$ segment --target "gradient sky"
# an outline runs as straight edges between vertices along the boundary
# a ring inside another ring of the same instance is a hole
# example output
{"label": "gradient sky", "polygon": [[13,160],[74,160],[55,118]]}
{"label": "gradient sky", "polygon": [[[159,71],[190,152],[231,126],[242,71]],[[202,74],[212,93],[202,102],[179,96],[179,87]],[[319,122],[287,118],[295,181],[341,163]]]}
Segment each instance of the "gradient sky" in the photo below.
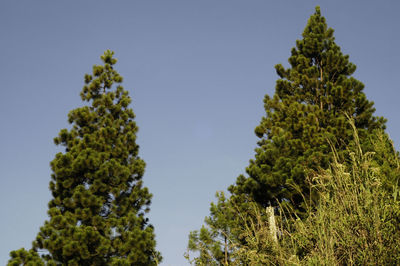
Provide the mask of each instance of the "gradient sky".
{"label": "gradient sky", "polygon": [[266,93],[272,96],[277,78],[274,68],[275,63],[283,63],[286,67],[290,51],[301,34],[316,5],[320,5],[329,26],[335,29],[336,42],[358,67],[354,76],[364,83],[367,97],[375,102],[376,114],[388,118],[387,130],[394,141],[396,148],[400,147],[399,103],[400,49],[400,1],[331,1],[213,0],[69,1],[2,0],[0,4],[0,87],[1,91],[0,106],[0,165],[1,169],[0,190],[1,217],[0,222],[0,266],[7,263],[9,251],[23,247],[29,248],[45,218],[49,199],[50,162],[61,149],[53,144],[52,140],[61,128],[68,127],[67,115],[70,110],[82,105],[79,94],[83,85],[83,74],[90,72],[92,65],[101,63],[99,56],[107,49],[114,50],[119,61],[115,68],[124,78],[124,86],[133,98],[132,107],[138,118],[140,154],[147,164],[144,182],[154,195],[149,216],[151,222],[155,227],[157,246],[164,258],[162,265],[188,265],[183,257],[190,231],[200,228],[216,191],[225,190],[241,174],[254,154],[257,139],[253,132],[264,113],[263,98]]}

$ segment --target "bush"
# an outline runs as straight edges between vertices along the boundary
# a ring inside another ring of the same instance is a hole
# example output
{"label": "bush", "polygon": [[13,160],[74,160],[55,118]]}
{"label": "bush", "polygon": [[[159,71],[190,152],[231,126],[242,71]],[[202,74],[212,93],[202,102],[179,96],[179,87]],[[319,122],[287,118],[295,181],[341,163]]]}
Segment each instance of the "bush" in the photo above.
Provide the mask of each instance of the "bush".
{"label": "bush", "polygon": [[[275,216],[278,230],[273,232],[266,213],[255,203],[249,203],[249,207],[244,214],[232,201],[222,201],[226,212],[233,214],[231,223],[224,223],[224,230],[210,222],[201,230],[225,235],[228,243],[219,242],[220,247],[229,246],[229,261],[219,252],[220,258],[213,257],[211,253],[204,253],[205,239],[193,238],[189,250],[207,254],[207,263],[199,257],[192,262],[198,265],[400,265],[400,193],[398,184],[400,174],[399,157],[388,137],[383,131],[378,132],[369,140],[373,151],[363,152],[354,127],[354,143],[348,146],[347,158],[339,158],[335,150],[333,161],[329,169],[321,170],[308,178],[312,192],[319,196],[316,202],[305,199],[308,204],[308,217],[302,220],[294,214],[295,212],[283,201],[275,211],[280,214]],[[278,241],[271,237],[271,233],[278,236]],[[221,201],[215,206],[222,206]]]}
{"label": "bush", "polygon": [[[310,177],[311,189],[318,194],[318,203],[308,203],[308,217],[302,221],[294,216],[286,218],[282,213],[288,213],[284,210],[278,218],[280,239],[276,245],[271,240],[268,224],[261,218],[247,218],[252,223],[256,222],[257,227],[247,228],[243,231],[247,238],[246,244],[239,246],[235,253],[241,264],[256,265],[264,264],[289,265],[400,265],[400,209],[398,179],[399,169],[398,164],[398,154],[394,152],[393,146],[388,144],[388,137],[382,132],[377,132],[375,138],[371,140],[374,148],[378,152],[369,152],[363,153],[358,142],[357,134],[355,131],[355,143],[348,154],[347,162],[339,162],[336,155],[330,169],[320,171],[314,177]],[[253,217],[263,215],[258,208],[254,213]],[[281,205],[281,210],[287,207]],[[388,165],[392,166],[388,172]]]}

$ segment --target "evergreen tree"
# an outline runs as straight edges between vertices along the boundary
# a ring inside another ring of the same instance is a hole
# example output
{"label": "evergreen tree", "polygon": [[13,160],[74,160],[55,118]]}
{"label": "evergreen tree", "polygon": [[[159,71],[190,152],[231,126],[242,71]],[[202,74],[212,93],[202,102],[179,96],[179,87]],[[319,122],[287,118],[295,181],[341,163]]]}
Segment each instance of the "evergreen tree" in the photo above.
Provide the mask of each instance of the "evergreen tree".
{"label": "evergreen tree", "polygon": [[[244,228],[253,227],[249,224],[253,202],[264,208],[270,205],[291,211],[303,218],[307,216],[307,206],[315,206],[314,202],[318,200],[318,194],[311,190],[312,179],[322,169],[327,169],[331,165],[333,156],[332,147],[341,159],[348,158],[348,147],[356,146],[352,127],[348,120],[354,121],[363,151],[377,151],[376,161],[386,161],[382,169],[388,174],[386,187],[390,187],[399,180],[399,173],[395,164],[395,158],[385,159],[378,157],[384,153],[374,147],[370,139],[375,133],[385,129],[386,119],[374,116],[373,102],[369,101],[363,91],[364,85],[352,76],[357,67],[349,61],[349,56],[342,53],[333,36],[333,29],[328,27],[317,5],[314,14],[310,17],[302,35],[302,39],[296,41],[296,46],[292,49],[289,61],[290,67],[286,69],[280,64],[275,66],[279,78],[276,83],[276,90],[273,97],[266,95],[264,100],[266,115],[255,129],[255,134],[260,138],[255,156],[246,169],[247,175],[239,175],[235,184],[230,186],[231,197],[222,203],[219,198],[217,205],[212,204],[210,217],[205,218],[206,226],[203,226],[199,233],[195,231],[189,235],[189,251],[200,251],[200,256],[192,261],[197,265],[202,265],[204,258],[216,265],[225,265],[220,254],[226,244],[218,237],[229,231],[228,239],[233,241],[230,246],[240,243],[242,247],[248,245]],[[245,261],[235,260],[231,254],[229,263],[247,264]],[[228,206],[230,210],[218,211],[221,206]],[[223,221],[216,224],[211,221]],[[235,221],[228,221],[233,216]],[[239,215],[245,219],[237,219]]]}
{"label": "evergreen tree", "polygon": [[[57,154],[51,164],[52,172],[50,187],[53,198],[49,203],[48,213],[50,218],[40,229],[32,248],[29,252],[23,249],[11,252],[10,265],[30,264],[35,265],[155,265],[161,260],[161,256],[155,249],[155,238],[153,230],[144,214],[148,212],[152,196],[142,182],[145,167],[145,163],[138,155],[139,147],[136,143],[136,135],[138,128],[134,120],[135,115],[128,106],[131,101],[127,91],[120,85],[122,78],[112,67],[118,61],[112,57],[114,53],[108,50],[101,57],[104,65],[93,65],[93,75],[85,74],[85,85],[81,93],[81,99],[90,105],[72,110],[67,119],[72,125],[71,130],[63,129],[54,140],[55,144],[65,146],[65,152]],[[36,251],[43,251],[40,259]]]}
{"label": "evergreen tree", "polygon": [[237,178],[236,184],[229,187],[229,191],[233,194],[232,198],[239,203],[245,201],[243,196],[247,196],[263,206],[274,205],[282,201],[290,203],[299,214],[305,212],[304,195],[307,199],[314,198],[309,192],[309,183],[306,179],[313,176],[313,172],[321,168],[328,168],[331,156],[331,148],[328,141],[332,143],[340,155],[353,139],[352,130],[348,122],[347,115],[354,120],[362,142],[376,129],[385,129],[385,119],[374,116],[373,102],[368,100],[363,92],[364,85],[352,76],[357,67],[349,61],[349,56],[342,53],[340,48],[335,42],[332,28],[328,28],[325,18],[321,16],[320,8],[316,7],[315,13],[310,17],[302,35],[303,39],[297,40],[296,45],[292,50],[289,62],[291,67],[286,69],[280,63],[275,67],[279,78],[276,83],[276,91],[272,98],[266,95],[264,101],[266,116],[262,118],[260,125],[256,127],[255,132],[260,139],[256,151],[255,159],[251,160],[246,170],[248,177],[241,175]]}
{"label": "evergreen tree", "polygon": [[[189,236],[188,251],[185,255],[186,259],[191,263],[197,265],[230,265],[231,261],[231,254],[234,248],[232,244],[232,238],[239,233],[230,231],[233,230],[237,231],[238,225],[238,213],[225,196],[223,192],[217,192],[216,196],[218,200],[217,204],[211,203],[210,212],[210,216],[205,218],[205,222],[207,226],[203,226],[199,231],[192,231]],[[193,259],[190,258],[190,252],[199,252],[198,256]]]}

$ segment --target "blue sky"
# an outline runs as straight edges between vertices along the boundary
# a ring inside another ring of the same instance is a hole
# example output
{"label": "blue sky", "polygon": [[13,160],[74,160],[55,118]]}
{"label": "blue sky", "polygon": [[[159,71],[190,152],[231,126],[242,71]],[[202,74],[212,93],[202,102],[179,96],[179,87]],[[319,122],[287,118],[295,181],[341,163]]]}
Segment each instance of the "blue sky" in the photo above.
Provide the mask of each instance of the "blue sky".
{"label": "blue sky", "polygon": [[189,231],[200,228],[216,191],[226,189],[241,174],[254,154],[257,139],[253,132],[264,113],[263,98],[265,94],[273,95],[277,76],[273,66],[278,63],[286,65],[291,49],[300,37],[307,20],[318,3],[330,27],[334,28],[337,42],[358,68],[354,76],[364,83],[367,97],[375,102],[376,114],[388,118],[387,130],[394,141],[396,148],[400,148],[399,101],[400,22],[398,1],[327,1],[209,0],[93,1],[16,1],[6,0],[0,2],[0,48],[2,55],[0,62],[0,122],[0,165],[1,169],[0,190],[1,215],[0,224],[0,264],[5,265],[10,251],[22,247],[28,248],[46,218],[47,204],[50,198],[48,187],[50,172],[49,163],[60,149],[51,142],[60,129],[67,127],[67,113],[72,109],[82,105],[79,95],[82,87],[84,74],[90,72],[92,65],[101,63],[99,57],[106,49],[114,50],[119,61],[115,68],[124,78],[124,86],[133,98],[132,107],[138,118],[140,154],[147,164],[144,182],[154,195],[149,218],[155,229],[158,248],[164,256],[163,265],[188,265],[184,258]]}

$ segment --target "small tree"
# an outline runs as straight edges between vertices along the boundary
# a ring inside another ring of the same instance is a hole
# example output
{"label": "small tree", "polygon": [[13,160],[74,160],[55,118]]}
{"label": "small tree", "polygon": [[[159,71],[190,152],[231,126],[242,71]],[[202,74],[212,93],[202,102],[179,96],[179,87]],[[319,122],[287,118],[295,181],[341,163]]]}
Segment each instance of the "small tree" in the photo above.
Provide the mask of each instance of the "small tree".
{"label": "small tree", "polygon": [[[223,192],[217,192],[216,196],[218,200],[217,204],[211,203],[210,211],[211,215],[205,218],[205,222],[208,227],[204,226],[198,231],[192,231],[189,236],[188,251],[185,255],[186,259],[191,263],[197,265],[231,265],[231,254],[235,248],[232,239],[230,238],[237,234],[230,231],[237,228],[237,213],[234,207],[229,200],[225,196]],[[191,260],[190,257],[190,252],[198,252],[198,256]]]}
{"label": "small tree", "polygon": [[[155,248],[154,231],[144,214],[148,212],[152,194],[142,185],[145,163],[138,155],[139,147],[136,143],[136,135],[138,128],[134,120],[135,115],[128,106],[131,101],[127,91],[120,85],[122,78],[112,67],[118,61],[112,57],[114,53],[108,50],[100,57],[105,65],[94,65],[92,75],[85,74],[85,85],[81,93],[82,100],[88,102],[88,106],[75,109],[69,113],[68,120],[73,126],[70,130],[62,129],[54,142],[65,147],[65,152],[57,154],[51,165],[53,172],[51,177],[50,188],[53,198],[49,203],[49,219],[40,229],[31,251],[20,250],[11,252],[10,265],[18,265],[26,263],[56,265],[154,265],[162,258]],[[43,252],[41,258],[35,253],[39,250]]]}

